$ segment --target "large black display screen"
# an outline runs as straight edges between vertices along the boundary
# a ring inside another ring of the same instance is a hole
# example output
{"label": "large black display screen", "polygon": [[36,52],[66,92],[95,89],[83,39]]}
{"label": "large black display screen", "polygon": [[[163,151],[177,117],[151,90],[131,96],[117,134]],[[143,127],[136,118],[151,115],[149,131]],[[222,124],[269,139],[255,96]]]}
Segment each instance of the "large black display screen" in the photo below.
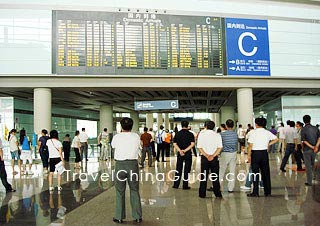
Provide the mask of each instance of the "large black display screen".
{"label": "large black display screen", "polygon": [[150,75],[164,74],[171,75],[224,75],[225,62],[224,41],[224,22],[222,18],[201,16],[181,16],[162,14],[131,12],[124,13],[120,12],[91,12],[69,11],[54,11],[53,16],[53,74],[86,74],[103,75],[107,74]]}

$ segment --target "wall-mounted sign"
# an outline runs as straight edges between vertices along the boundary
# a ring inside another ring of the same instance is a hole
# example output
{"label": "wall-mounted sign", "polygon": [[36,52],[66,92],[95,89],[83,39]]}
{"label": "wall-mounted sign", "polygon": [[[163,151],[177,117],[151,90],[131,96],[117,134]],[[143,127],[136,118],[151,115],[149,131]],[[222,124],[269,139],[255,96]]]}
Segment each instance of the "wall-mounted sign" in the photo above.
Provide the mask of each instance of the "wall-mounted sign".
{"label": "wall-mounted sign", "polygon": [[232,18],[225,18],[226,40],[227,69],[228,75],[235,75],[270,76],[270,60],[269,47],[268,28],[268,24],[267,20],[240,19]]}
{"label": "wall-mounted sign", "polygon": [[162,101],[142,101],[134,102],[134,109],[138,111],[145,110],[154,110],[171,109],[178,109],[179,107],[178,100],[164,100]]}

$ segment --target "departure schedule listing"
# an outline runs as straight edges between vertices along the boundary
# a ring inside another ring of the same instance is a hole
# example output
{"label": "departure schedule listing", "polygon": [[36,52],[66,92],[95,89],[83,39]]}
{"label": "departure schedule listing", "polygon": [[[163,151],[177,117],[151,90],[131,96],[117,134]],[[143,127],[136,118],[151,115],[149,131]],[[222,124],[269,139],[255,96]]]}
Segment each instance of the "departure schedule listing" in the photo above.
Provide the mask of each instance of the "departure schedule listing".
{"label": "departure schedule listing", "polygon": [[227,71],[228,75],[237,75],[260,76],[270,76],[270,59],[269,48],[268,29],[268,25],[267,20],[236,19],[230,18],[225,19],[226,33]]}
{"label": "departure schedule listing", "polygon": [[86,12],[82,13],[69,11],[55,11],[54,29],[57,31],[54,37],[55,55],[56,63],[54,67],[57,74],[172,74],[184,74],[223,75],[225,62],[222,42],[224,34],[222,25],[224,21],[220,18],[214,17],[182,16],[147,13],[132,13]]}

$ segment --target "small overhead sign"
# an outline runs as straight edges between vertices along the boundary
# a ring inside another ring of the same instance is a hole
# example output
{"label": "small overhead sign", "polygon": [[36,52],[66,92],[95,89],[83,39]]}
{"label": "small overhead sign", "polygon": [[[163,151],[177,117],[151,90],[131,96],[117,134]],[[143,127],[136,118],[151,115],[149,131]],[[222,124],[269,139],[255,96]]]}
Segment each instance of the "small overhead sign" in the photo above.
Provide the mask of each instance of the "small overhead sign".
{"label": "small overhead sign", "polygon": [[155,110],[172,109],[178,109],[179,107],[178,100],[163,100],[161,101],[142,101],[134,102],[134,108],[136,111],[147,110]]}

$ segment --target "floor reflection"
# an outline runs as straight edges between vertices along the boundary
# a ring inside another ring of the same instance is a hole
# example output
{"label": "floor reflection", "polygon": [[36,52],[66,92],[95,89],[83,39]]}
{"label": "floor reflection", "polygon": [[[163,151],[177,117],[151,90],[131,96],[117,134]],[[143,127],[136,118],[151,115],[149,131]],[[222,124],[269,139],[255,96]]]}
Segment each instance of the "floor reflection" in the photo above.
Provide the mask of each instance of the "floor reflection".
{"label": "floor reflection", "polygon": [[[143,210],[143,225],[151,225],[155,226],[166,225],[205,226],[210,225],[227,226],[265,226],[301,225],[314,226],[319,225],[320,205],[319,171],[318,162],[316,162],[316,176],[315,185],[307,188],[304,183],[306,179],[306,172],[296,172],[289,165],[286,173],[281,173],[279,169],[281,158],[278,154],[270,154],[270,163],[272,182],[272,197],[247,198],[246,193],[238,188],[245,183],[237,180],[234,193],[228,193],[226,186],[223,190],[223,199],[217,199],[208,192],[206,199],[199,199],[198,194],[199,182],[196,177],[190,177],[191,190],[172,189],[172,180],[174,174],[170,171],[175,169],[175,158],[167,158],[167,162],[155,163],[153,167],[145,167],[141,169],[140,174],[143,178],[140,182],[140,191]],[[0,213],[0,225],[52,226],[65,225],[69,226],[90,225],[112,225],[112,218],[114,214],[115,196],[112,180],[103,180],[103,174],[112,175],[113,164],[109,162],[99,162],[91,160],[79,170],[73,170],[73,164],[65,165],[69,171],[69,180],[65,174],[63,180],[63,190],[59,193],[56,189],[52,194],[48,190],[48,180],[42,173],[42,169],[35,169],[35,176],[13,176],[8,171],[9,179],[16,188],[18,192],[6,194],[2,189],[0,195],[1,206]],[[238,155],[237,172],[247,172],[248,166],[245,162],[245,156]],[[192,172],[196,174],[200,172],[200,158],[193,158]],[[130,218],[126,220],[126,225],[131,225]],[[126,197],[129,203],[129,190]],[[87,202],[94,198],[94,202]]]}
{"label": "floor reflection", "polygon": [[[66,169],[70,170],[68,179],[65,171],[63,178],[63,182],[62,186],[63,190],[58,192],[56,188],[54,192],[49,192],[48,180],[47,175],[42,174],[42,169],[34,169],[34,175],[30,176],[14,176],[8,172],[9,180],[18,191],[14,193],[6,193],[1,190],[0,197],[2,203],[0,213],[0,218],[1,225],[15,225],[19,226],[24,225],[29,226],[38,225],[43,226],[48,225],[52,225],[56,226],[64,224],[66,214],[79,207],[85,203],[108,189],[113,185],[111,181],[102,181],[100,177],[102,173],[111,173],[111,163],[102,161],[101,162],[89,162],[83,165],[82,169],[74,171],[73,164],[66,164]],[[94,175],[92,177],[85,175]]]}

